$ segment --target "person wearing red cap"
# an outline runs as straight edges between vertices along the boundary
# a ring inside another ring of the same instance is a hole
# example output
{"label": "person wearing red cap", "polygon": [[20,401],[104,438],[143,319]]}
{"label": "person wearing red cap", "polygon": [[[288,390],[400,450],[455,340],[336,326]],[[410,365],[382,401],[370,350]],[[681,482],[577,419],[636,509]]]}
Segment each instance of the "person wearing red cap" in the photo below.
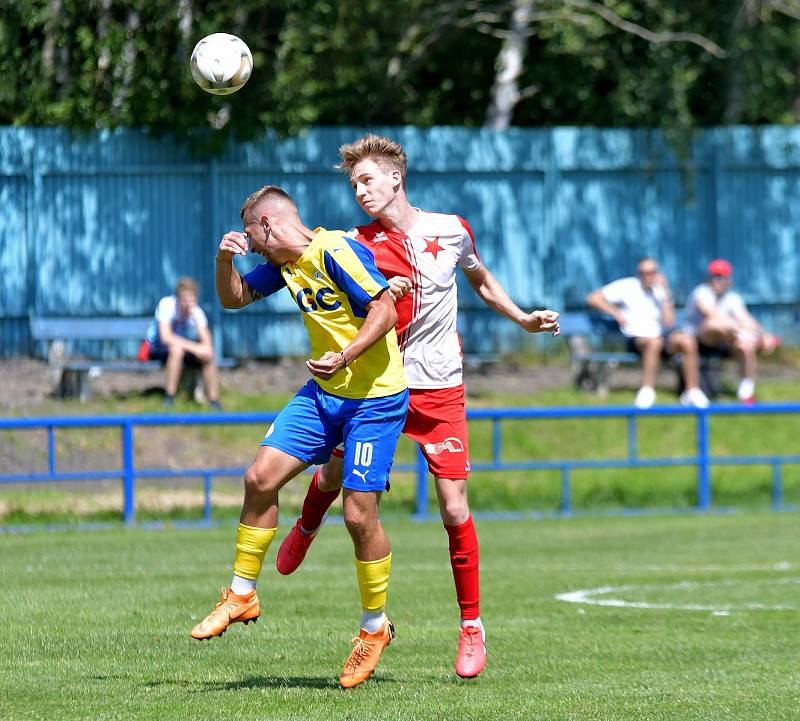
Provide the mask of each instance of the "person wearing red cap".
{"label": "person wearing red cap", "polygon": [[647,408],[652,406],[656,398],[655,384],[662,357],[680,353],[685,389],[679,398],[681,405],[706,408],[709,404],[708,399],[699,386],[699,368],[697,343],[694,337],[674,329],[675,319],[674,307],[668,282],[659,269],[657,261],[651,257],[642,257],[637,264],[637,276],[618,279],[590,293],[586,299],[588,305],[614,318],[626,339],[629,349],[642,357],[642,383],[633,402],[637,408]]}
{"label": "person wearing red cap", "polygon": [[758,352],[771,353],[779,343],[779,339],[764,329],[748,310],[742,297],[731,289],[733,270],[732,264],[726,259],[716,258],[707,265],[707,280],[696,287],[689,296],[686,306],[686,331],[695,335],[701,345],[713,350],[734,355],[739,361],[741,376],[737,391],[738,398],[745,403],[753,403],[755,392],[756,357]]}

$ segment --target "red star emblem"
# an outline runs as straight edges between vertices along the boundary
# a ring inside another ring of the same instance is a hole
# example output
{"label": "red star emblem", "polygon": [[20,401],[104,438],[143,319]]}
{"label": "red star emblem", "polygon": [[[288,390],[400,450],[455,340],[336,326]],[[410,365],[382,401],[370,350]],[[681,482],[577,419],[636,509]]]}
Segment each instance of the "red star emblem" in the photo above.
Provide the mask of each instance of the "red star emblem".
{"label": "red star emblem", "polygon": [[439,238],[438,236],[432,240],[422,239],[426,242],[426,247],[422,252],[430,252],[433,256],[434,259],[437,259],[438,252],[443,251],[443,248],[438,244]]}

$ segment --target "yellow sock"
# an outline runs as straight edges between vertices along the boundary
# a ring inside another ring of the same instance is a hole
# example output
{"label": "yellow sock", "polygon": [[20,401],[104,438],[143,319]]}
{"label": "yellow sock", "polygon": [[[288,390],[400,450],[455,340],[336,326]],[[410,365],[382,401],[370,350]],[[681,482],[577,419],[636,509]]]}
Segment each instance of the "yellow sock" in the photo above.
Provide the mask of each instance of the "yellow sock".
{"label": "yellow sock", "polygon": [[355,559],[361,599],[362,610],[373,612],[380,612],[386,604],[392,553],[384,558],[373,561],[362,561]]}
{"label": "yellow sock", "polygon": [[278,529],[274,528],[269,529],[247,526],[240,523],[238,527],[236,547],[236,554],[234,564],[234,573],[243,578],[256,580],[259,576],[265,555]]}

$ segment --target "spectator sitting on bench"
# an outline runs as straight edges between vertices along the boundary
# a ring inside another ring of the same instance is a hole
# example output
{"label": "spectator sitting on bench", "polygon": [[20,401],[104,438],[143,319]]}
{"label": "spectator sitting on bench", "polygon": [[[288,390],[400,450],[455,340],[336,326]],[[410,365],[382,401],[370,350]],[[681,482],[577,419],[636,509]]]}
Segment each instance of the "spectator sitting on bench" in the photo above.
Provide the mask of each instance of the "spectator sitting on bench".
{"label": "spectator sitting on bench", "polygon": [[213,345],[206,315],[197,302],[198,290],[197,282],[193,278],[183,277],[178,280],[175,295],[165,296],[159,302],[155,312],[155,317],[147,332],[147,336],[139,357],[143,360],[158,360],[164,364],[166,376],[164,406],[173,406],[183,367],[201,368],[206,396],[211,407],[220,410],[218,377]]}
{"label": "spectator sitting on bench", "polygon": [[708,278],[691,292],[686,304],[686,331],[696,337],[701,347],[711,352],[735,356],[739,362],[741,376],[736,395],[742,402],[749,403],[754,401],[757,352],[771,353],[779,343],[777,336],[767,332],[749,312],[742,297],[730,288],[733,283],[731,262],[718,258],[710,262],[707,269]]}
{"label": "spectator sitting on bench", "polygon": [[680,403],[685,406],[708,407],[708,399],[699,386],[699,369],[697,343],[694,337],[673,328],[675,321],[674,307],[666,278],[660,273],[658,263],[652,257],[643,257],[637,264],[637,277],[625,277],[612,282],[590,293],[586,299],[588,305],[614,318],[626,339],[628,349],[640,355],[642,362],[642,382],[635,398],[636,408],[647,408],[652,406],[656,399],[655,384],[662,356],[666,357],[680,353],[685,389],[680,396]]}

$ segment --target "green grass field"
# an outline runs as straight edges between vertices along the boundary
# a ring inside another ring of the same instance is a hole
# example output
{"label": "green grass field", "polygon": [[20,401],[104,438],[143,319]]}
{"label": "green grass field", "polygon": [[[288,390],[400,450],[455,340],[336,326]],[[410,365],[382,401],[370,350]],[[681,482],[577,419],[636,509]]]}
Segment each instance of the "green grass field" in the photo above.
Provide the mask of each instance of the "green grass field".
{"label": "green grass field", "polygon": [[[276,545],[270,551],[260,585],[262,617],[256,626],[234,625],[223,638],[199,643],[188,636],[189,629],[214,604],[218,587],[229,582],[234,527],[205,530],[123,530],[0,535],[0,614],[5,628],[0,646],[0,719],[46,719],[274,719],[289,720],[458,719],[573,719],[781,721],[800,717],[800,538],[797,514],[744,512],[733,514],[579,518],[538,521],[483,521],[477,526],[482,544],[482,615],[488,630],[489,665],[478,680],[462,681],[453,675],[457,616],[444,532],[439,524],[392,520],[385,523],[395,549],[389,609],[398,631],[374,678],[352,692],[338,689],[336,679],[358,621],[358,601],[350,540],[340,524],[327,527],[298,574],[283,579],[273,568]],[[582,591],[584,599],[624,605],[591,605],[558,601],[557,594]]]}

